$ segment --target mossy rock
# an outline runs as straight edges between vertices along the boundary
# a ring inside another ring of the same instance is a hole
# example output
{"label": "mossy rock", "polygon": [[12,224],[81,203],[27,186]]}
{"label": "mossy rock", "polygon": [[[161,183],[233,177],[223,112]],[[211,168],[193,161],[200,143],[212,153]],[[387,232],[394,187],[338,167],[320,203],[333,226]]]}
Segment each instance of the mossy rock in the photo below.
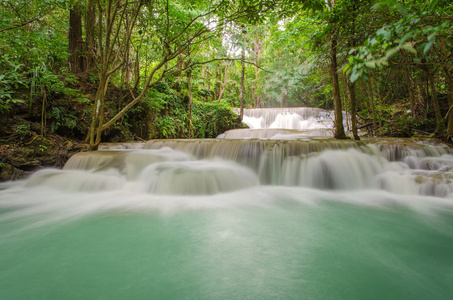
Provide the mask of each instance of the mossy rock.
{"label": "mossy rock", "polygon": [[17,168],[7,163],[3,163],[3,164],[0,168],[0,181],[5,181],[21,179],[22,178],[29,174],[29,172],[24,171]]}

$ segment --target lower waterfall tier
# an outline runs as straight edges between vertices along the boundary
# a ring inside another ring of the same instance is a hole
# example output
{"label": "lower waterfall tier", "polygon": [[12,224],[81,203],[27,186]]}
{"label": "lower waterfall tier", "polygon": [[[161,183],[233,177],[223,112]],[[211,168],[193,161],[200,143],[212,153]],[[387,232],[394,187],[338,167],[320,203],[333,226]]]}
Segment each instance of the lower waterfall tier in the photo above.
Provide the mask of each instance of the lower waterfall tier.
{"label": "lower waterfall tier", "polygon": [[159,140],[137,145],[103,145],[104,151],[80,153],[70,159],[63,170],[44,170],[36,173],[26,183],[27,187],[43,185],[69,191],[94,191],[130,189],[159,194],[175,194],[202,195],[228,192],[247,188],[258,185],[293,186],[313,188],[323,190],[384,190],[392,193],[446,197],[453,192],[453,157],[451,149],[444,145],[431,142],[407,140],[403,142],[392,140],[345,141],[325,140],[226,140]]}

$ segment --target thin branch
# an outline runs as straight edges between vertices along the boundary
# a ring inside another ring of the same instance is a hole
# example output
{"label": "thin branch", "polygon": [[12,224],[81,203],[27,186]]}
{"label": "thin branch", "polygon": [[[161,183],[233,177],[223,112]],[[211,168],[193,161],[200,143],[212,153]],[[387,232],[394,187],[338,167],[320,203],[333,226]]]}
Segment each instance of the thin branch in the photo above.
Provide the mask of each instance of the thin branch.
{"label": "thin branch", "polygon": [[[217,59],[212,59],[207,61],[201,62],[195,62],[188,66],[182,69],[183,71],[194,66],[195,65],[201,65],[208,64],[215,61],[241,61],[241,59],[240,58],[236,59],[232,58],[215,58]],[[257,65],[256,63],[245,60],[244,59],[244,63],[255,66],[259,69],[267,73],[268,73],[272,74],[276,72],[269,71]]]}
{"label": "thin branch", "polygon": [[24,27],[31,23],[35,22],[35,21],[39,20],[39,18],[35,18],[33,19],[21,24],[9,27],[1,29],[0,28],[0,33],[4,32],[5,31],[12,30],[18,28]]}

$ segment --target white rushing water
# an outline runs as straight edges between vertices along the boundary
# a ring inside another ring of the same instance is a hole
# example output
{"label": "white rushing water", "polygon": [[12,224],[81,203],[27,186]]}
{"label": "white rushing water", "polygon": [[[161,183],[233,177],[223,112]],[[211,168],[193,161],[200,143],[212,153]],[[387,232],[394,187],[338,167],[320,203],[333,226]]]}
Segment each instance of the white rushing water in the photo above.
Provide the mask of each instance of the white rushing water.
{"label": "white rushing water", "polygon": [[[316,108],[296,107],[298,108],[276,108],[244,109],[243,121],[251,130],[231,130],[219,136],[219,138],[261,138],[284,139],[297,139],[309,136],[315,136],[332,137],[334,129],[334,116],[333,111]],[[345,112],[343,115],[345,129],[348,125],[349,118]]]}
{"label": "white rushing water", "polygon": [[328,138],[331,128],[330,113],[323,110],[301,108],[285,111],[280,109],[246,112],[247,118],[260,129],[230,131],[217,139],[193,140],[153,140],[145,143],[103,144],[100,151],[75,154],[62,169],[41,169],[23,181],[0,183],[0,299],[331,299],[450,299],[453,289],[453,152],[448,146],[431,139],[370,139],[337,141]]}
{"label": "white rushing water", "polygon": [[244,109],[243,122],[248,125],[252,129],[296,129],[301,130],[328,129],[333,129],[333,121],[334,117],[332,111],[323,109],[298,107],[300,108],[279,108],[269,109],[265,108],[261,109]]}

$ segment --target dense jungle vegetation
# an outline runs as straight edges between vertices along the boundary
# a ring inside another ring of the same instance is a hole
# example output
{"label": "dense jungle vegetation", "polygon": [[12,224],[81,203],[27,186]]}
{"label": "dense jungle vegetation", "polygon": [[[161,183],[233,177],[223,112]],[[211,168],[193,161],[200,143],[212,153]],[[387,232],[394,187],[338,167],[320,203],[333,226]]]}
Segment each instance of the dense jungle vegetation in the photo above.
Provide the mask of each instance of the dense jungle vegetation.
{"label": "dense jungle vegetation", "polygon": [[[254,0],[248,1],[150,0],[0,0],[0,167],[30,169],[40,164],[57,164],[72,152],[81,150],[74,141],[84,142],[96,150],[101,141],[144,140],[154,138],[188,138],[213,137],[226,130],[240,126],[241,117],[232,112],[231,107],[271,107],[306,106],[336,109],[335,138],[346,138],[345,130],[351,130],[356,140],[358,128],[377,136],[407,136],[425,134],[448,140],[453,137],[453,33],[453,5],[450,0]],[[349,111],[353,128],[343,128],[341,110]],[[36,162],[35,158],[51,151],[59,153],[57,159]]]}

